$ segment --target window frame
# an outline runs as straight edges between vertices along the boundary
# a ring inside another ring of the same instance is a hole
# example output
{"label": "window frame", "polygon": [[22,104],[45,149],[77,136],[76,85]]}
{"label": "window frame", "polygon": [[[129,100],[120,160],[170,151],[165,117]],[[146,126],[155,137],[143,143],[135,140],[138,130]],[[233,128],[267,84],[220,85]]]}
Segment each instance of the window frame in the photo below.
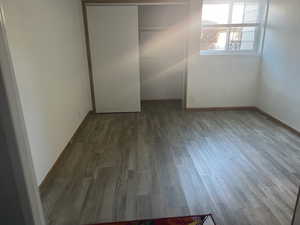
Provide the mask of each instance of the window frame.
{"label": "window frame", "polygon": [[[258,2],[259,4],[258,14],[258,18],[261,17],[261,19],[258,19],[259,23],[232,23],[232,17],[233,7],[235,2],[243,2],[242,0],[211,0],[208,4],[212,4],[229,3],[229,11],[228,22],[225,24],[202,24],[203,23],[202,19],[204,0],[201,0],[201,8],[200,10],[201,14],[201,36],[203,28],[226,28],[230,29],[236,27],[242,27],[240,28],[249,27],[255,27],[254,42],[253,49],[249,50],[230,50],[229,47],[230,39],[230,35],[231,31],[229,30],[227,34],[225,49],[223,50],[212,49],[208,50],[199,50],[200,55],[258,55],[262,44],[263,36],[263,28],[264,22],[266,15],[266,9],[264,8],[262,3]],[[245,3],[247,1],[251,2],[251,0],[244,0]],[[253,0],[254,3],[258,1]],[[200,44],[201,46],[201,39]]]}

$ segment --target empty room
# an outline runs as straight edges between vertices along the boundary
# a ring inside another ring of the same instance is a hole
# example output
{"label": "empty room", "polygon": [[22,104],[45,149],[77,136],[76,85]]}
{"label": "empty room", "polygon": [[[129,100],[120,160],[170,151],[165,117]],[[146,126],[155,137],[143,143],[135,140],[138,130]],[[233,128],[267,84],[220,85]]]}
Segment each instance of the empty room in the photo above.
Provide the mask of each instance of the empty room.
{"label": "empty room", "polygon": [[300,41],[300,1],[293,0],[40,0],[0,0],[0,73],[0,87],[1,203],[0,224],[23,225],[300,225],[299,197],[300,175],[300,67],[299,61]]}

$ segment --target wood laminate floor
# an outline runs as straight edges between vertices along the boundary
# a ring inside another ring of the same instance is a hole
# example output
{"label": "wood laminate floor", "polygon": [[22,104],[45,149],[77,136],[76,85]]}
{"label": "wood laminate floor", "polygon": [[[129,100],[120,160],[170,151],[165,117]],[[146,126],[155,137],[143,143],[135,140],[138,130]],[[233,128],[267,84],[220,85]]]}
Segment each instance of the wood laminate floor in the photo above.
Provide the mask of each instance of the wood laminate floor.
{"label": "wood laminate floor", "polygon": [[43,205],[50,225],[74,225],[110,221],[131,220],[135,219],[180,216],[194,214],[213,213],[218,225],[290,225],[294,205],[296,198],[297,187],[300,183],[300,138],[254,111],[187,112],[180,110],[180,103],[175,101],[168,102],[151,102],[143,103],[141,113],[90,115],[84,123],[52,172],[48,183],[41,190]]}

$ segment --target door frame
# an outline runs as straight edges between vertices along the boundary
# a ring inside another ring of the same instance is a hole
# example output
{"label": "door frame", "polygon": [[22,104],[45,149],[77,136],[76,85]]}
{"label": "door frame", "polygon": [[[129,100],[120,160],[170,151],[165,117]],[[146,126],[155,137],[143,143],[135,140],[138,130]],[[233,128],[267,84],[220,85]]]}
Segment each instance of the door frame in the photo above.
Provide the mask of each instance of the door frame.
{"label": "door frame", "polygon": [[84,29],[86,48],[87,59],[88,63],[89,77],[90,84],[91,94],[92,109],[93,113],[96,113],[96,109],[94,89],[93,72],[91,53],[90,41],[88,25],[87,10],[87,6],[125,6],[154,5],[182,5],[186,7],[186,17],[185,19],[187,24],[185,28],[186,30],[185,47],[184,45],[185,51],[185,67],[183,75],[183,86],[182,101],[182,105],[183,109],[186,109],[187,78],[188,60],[188,35],[189,9],[190,9],[189,5],[189,1],[183,0],[81,0],[82,10]]}
{"label": "door frame", "polygon": [[292,225],[299,225],[299,223],[300,221],[298,221],[300,217],[299,214],[300,216],[300,209],[299,211],[300,207],[300,188],[299,186],[297,198],[295,205],[294,212],[292,220]]}

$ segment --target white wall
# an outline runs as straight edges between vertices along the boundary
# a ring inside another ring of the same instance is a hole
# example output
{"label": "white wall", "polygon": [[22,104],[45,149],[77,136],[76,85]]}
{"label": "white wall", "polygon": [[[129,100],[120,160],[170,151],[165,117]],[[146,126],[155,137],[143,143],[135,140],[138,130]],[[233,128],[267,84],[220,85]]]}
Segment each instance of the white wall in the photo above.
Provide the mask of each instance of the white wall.
{"label": "white wall", "polygon": [[[139,6],[140,22],[140,53],[141,89],[141,94],[142,100],[173,99],[182,99],[183,97],[182,93],[183,89],[183,76],[185,69],[184,57],[185,43],[184,35],[185,29],[183,22],[184,14],[184,7],[180,6]],[[154,30],[159,27],[167,29],[161,30]],[[154,28],[155,29],[147,30],[150,28]]]}
{"label": "white wall", "polygon": [[200,55],[199,53],[200,45],[201,7],[199,0],[191,0],[191,17],[190,26],[189,49],[188,75],[187,78],[187,108],[194,108],[219,107],[255,106],[256,104],[257,83],[259,72],[259,65],[260,60],[258,56],[251,56],[225,55],[221,56],[215,55]]}
{"label": "white wall", "polygon": [[296,129],[300,130],[300,67],[299,61],[300,43],[300,31],[299,26],[300,16],[299,12],[300,6],[300,0],[272,0],[270,4],[268,21],[264,49],[264,53],[262,59],[262,73],[260,83],[260,88],[259,107],[264,111],[268,113],[292,127]]}
{"label": "white wall", "polygon": [[4,8],[6,19],[8,37],[18,85],[20,92],[27,130],[38,183],[40,183],[54,163],[87,113],[91,108],[88,78],[88,69],[86,60],[80,0],[32,0],[20,1],[4,0]]}
{"label": "white wall", "polygon": [[259,57],[255,56],[203,56],[197,55],[190,58],[188,70],[188,77],[187,100],[188,108],[222,107],[256,106],[257,84]]}

